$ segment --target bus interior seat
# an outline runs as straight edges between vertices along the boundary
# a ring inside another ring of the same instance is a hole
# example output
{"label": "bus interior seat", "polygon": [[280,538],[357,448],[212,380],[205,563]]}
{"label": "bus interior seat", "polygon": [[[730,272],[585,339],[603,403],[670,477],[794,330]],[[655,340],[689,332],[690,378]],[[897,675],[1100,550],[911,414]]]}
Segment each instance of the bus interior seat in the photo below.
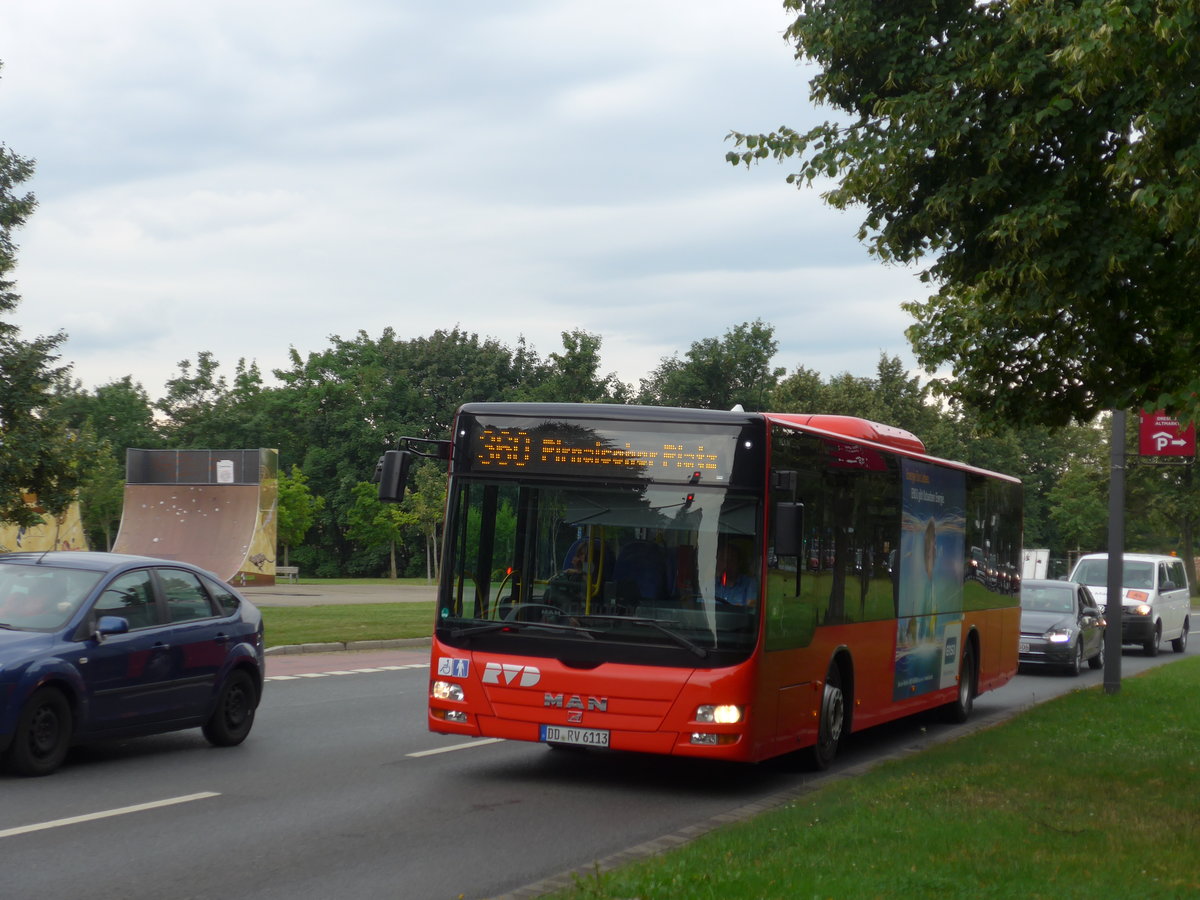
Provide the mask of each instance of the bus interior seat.
{"label": "bus interior seat", "polygon": [[662,546],[651,541],[635,540],[622,547],[617,558],[613,575],[617,586],[617,600],[632,605],[661,604],[668,596],[669,567],[666,552]]}

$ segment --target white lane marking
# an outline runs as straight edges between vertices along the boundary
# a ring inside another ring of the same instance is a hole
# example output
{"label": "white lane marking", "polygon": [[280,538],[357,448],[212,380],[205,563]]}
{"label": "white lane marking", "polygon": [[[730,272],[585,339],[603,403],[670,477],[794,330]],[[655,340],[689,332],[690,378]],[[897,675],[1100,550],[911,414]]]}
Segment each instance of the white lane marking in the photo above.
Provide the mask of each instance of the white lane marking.
{"label": "white lane marking", "polygon": [[428,668],[428,663],[419,663],[406,665],[371,667],[348,670],[341,670],[283,675],[273,675],[265,677],[265,681],[276,681],[295,680],[303,678],[314,678],[382,672],[399,671]]}
{"label": "white lane marking", "polygon": [[0,838],[8,837],[107,818],[155,809],[188,802],[220,796],[218,792],[202,792],[193,794],[71,817],[0,830]]}
{"label": "white lane marking", "polygon": [[416,758],[429,756],[471,748],[504,741],[506,739],[494,738],[489,739],[479,739],[468,743],[455,745],[423,751],[406,754],[407,757]]}

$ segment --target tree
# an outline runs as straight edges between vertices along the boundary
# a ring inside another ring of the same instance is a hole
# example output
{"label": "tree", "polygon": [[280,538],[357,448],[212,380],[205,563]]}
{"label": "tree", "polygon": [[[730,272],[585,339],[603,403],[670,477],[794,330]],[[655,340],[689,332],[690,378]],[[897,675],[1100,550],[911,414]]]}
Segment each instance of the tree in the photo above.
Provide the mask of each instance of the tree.
{"label": "tree", "polygon": [[[26,502],[27,494],[36,495],[39,506],[58,516],[75,498],[80,472],[80,448],[52,414],[55,400],[51,387],[65,373],[65,367],[55,367],[57,348],[66,337],[63,333],[23,342],[16,326],[0,320],[0,521],[32,526],[41,520],[39,513]],[[0,144],[0,315],[14,311],[20,300],[8,275],[15,266],[16,248],[12,235],[35,209],[36,201],[32,193],[16,194],[17,189],[33,175],[33,163]]]}
{"label": "tree", "polygon": [[786,369],[772,367],[770,363],[779,348],[774,336],[774,327],[757,320],[732,327],[721,339],[711,338],[693,342],[682,362],[676,357],[663,358],[657,369],[641,382],[640,403],[728,410],[738,403],[748,410],[769,409],[774,390]]}
{"label": "tree", "polygon": [[438,579],[438,562],[440,558],[439,528],[444,517],[447,483],[444,465],[425,464],[415,467],[412,477],[412,489],[406,493],[401,505],[404,510],[410,514],[424,536],[426,548],[425,559],[426,577],[431,580]]}
{"label": "tree", "polygon": [[78,430],[90,425],[98,441],[107,443],[115,459],[123,469],[127,448],[156,449],[162,447],[162,439],[155,424],[153,406],[144,388],[127,376],[100,386],[90,393],[81,387],[80,383],[68,377],[61,378],[55,388],[58,399],[55,416],[69,428]]}
{"label": "tree", "polygon": [[86,532],[93,537],[98,534],[102,536],[105,550],[111,550],[116,530],[123,514],[125,480],[123,466],[117,462],[111,446],[106,440],[95,443],[79,485],[79,497],[81,517]]}
{"label": "tree", "polygon": [[403,546],[404,531],[417,523],[416,516],[400,504],[382,503],[378,500],[378,487],[370,482],[357,482],[352,490],[356,502],[346,512],[347,528],[350,538],[371,547],[387,547],[389,563],[389,578],[394,579],[398,578],[397,563],[397,545]]}
{"label": "tree", "polygon": [[302,542],[317,519],[317,515],[325,504],[324,497],[314,496],[308,486],[308,480],[299,466],[293,464],[290,474],[283,472],[278,475],[277,514],[277,538],[284,550],[283,565],[290,565],[289,552],[291,547]]}
{"label": "tree", "polygon": [[822,69],[810,82],[810,97],[845,114],[802,132],[785,127],[768,134],[732,133],[737,149],[726,156],[735,165],[768,158],[799,160],[799,170],[787,180],[805,186],[828,176],[837,182],[823,197],[838,209],[861,204],[866,213],[858,235],[880,259],[908,264],[932,255],[921,277],[937,292],[904,306],[917,319],[907,332],[920,362],[931,371],[950,366],[943,391],[993,418],[1020,423],[1088,422],[1102,409],[1166,408],[1186,419],[1200,419],[1200,326],[1190,296],[1200,274],[1200,145],[1195,138],[1200,95],[1200,37],[1191,3],[1133,0],[1060,3],[919,0],[899,5],[869,0],[784,0],[796,16],[785,37]]}
{"label": "tree", "polygon": [[544,367],[528,392],[531,400],[550,402],[627,402],[632,392],[629,386],[621,382],[614,373],[599,377],[601,338],[582,329],[561,332],[563,353],[550,352],[548,365]]}

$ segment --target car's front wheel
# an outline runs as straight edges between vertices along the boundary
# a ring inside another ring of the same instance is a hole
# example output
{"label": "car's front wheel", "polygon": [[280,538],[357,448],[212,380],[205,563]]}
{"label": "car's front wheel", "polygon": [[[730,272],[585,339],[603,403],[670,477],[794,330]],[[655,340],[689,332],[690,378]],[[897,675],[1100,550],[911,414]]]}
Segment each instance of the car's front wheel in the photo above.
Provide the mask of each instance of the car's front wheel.
{"label": "car's front wheel", "polygon": [[7,760],[10,770],[25,776],[43,776],[54,772],[64,761],[71,743],[73,722],[70,704],[60,690],[52,687],[43,687],[33,693],[21,711],[13,741],[8,751]]}
{"label": "car's front wheel", "polygon": [[1076,643],[1075,651],[1071,662],[1067,668],[1068,674],[1072,676],[1078,676],[1081,672],[1083,666],[1084,656],[1084,650],[1082,637]]}
{"label": "car's front wheel", "polygon": [[230,674],[221,689],[215,709],[209,719],[202,728],[205,738],[215,746],[236,746],[246,739],[252,727],[258,702],[258,696],[254,681],[244,670],[238,669]]}
{"label": "car's front wheel", "polygon": [[1177,653],[1185,653],[1188,641],[1189,627],[1189,623],[1186,616],[1181,633],[1179,637],[1172,640],[1172,649]]}
{"label": "car's front wheel", "polygon": [[1156,657],[1159,652],[1162,634],[1161,622],[1155,624],[1154,630],[1151,638],[1147,640],[1143,643],[1143,651],[1146,656],[1152,657]]}

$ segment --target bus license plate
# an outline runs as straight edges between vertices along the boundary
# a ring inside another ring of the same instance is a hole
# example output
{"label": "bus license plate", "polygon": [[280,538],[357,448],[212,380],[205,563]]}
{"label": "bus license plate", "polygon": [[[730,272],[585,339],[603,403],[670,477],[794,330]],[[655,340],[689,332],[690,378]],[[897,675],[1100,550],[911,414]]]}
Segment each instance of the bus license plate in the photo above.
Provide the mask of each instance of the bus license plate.
{"label": "bus license plate", "polygon": [[574,728],[551,725],[540,725],[540,741],[547,742],[598,747],[609,747],[609,731],[603,730]]}

